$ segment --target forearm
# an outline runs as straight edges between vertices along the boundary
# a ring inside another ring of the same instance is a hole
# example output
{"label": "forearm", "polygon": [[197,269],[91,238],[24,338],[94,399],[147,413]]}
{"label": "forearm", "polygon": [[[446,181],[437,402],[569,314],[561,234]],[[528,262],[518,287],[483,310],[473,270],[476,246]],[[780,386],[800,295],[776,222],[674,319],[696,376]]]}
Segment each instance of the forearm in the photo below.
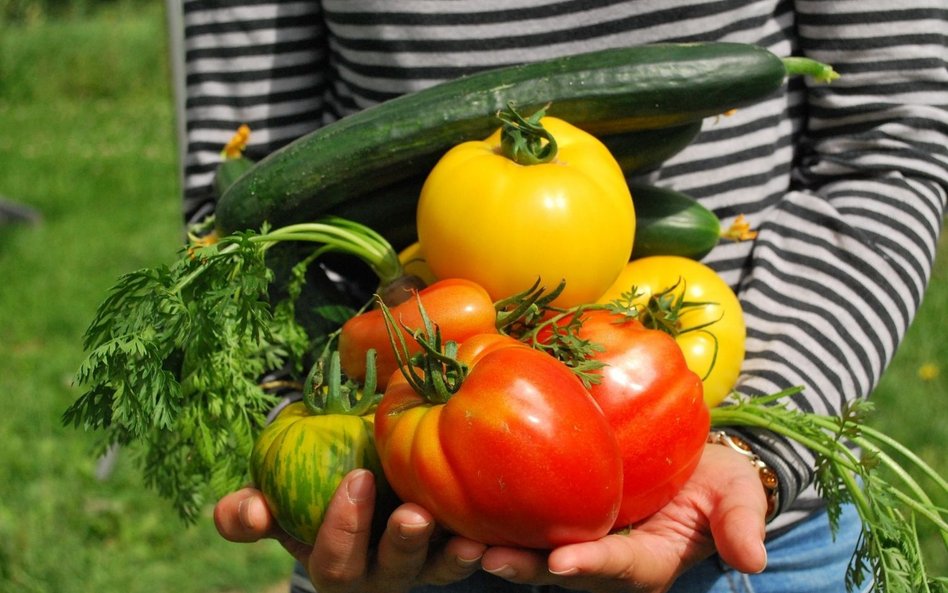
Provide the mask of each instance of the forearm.
{"label": "forearm", "polygon": [[[793,174],[793,189],[759,219],[758,233],[740,289],[749,326],[748,355],[739,389],[749,393],[767,393],[795,385],[805,386],[794,402],[800,409],[837,415],[850,400],[869,396],[894,355],[924,295],[943,219],[948,181],[948,114],[936,105],[947,105],[944,44],[925,43],[926,37],[941,38],[947,28],[934,10],[892,11],[880,5],[878,13],[839,15],[835,3],[799,2],[799,28],[802,53],[833,65],[843,76],[831,85],[808,88],[806,125]],[[789,505],[812,478],[812,459],[808,452],[770,435],[757,435],[756,444],[764,458],[778,468],[785,491],[784,503]],[[909,38],[898,33],[905,30],[934,32]],[[894,35],[889,27],[892,19],[899,21]],[[812,14],[811,10],[828,10],[831,14]]]}

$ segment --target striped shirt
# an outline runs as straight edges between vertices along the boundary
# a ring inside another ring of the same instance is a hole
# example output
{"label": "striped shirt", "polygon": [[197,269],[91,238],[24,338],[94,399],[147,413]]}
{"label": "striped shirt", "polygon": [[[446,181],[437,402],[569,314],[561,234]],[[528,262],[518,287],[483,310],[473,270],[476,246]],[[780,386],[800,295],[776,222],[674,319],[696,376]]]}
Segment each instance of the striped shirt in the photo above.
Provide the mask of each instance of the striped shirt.
{"label": "striped shirt", "polygon": [[[185,211],[190,220],[202,217],[214,209],[209,184],[222,147],[242,122],[253,129],[248,155],[258,159],[310,130],[387,99],[483,69],[603,48],[656,42],[721,40],[758,44],[780,56],[805,55],[833,65],[842,77],[827,87],[794,77],[782,91],[726,117],[707,120],[695,142],[648,177],[648,181],[694,195],[727,225],[742,213],[759,233],[755,241],[719,244],[705,259],[739,293],[748,327],[747,354],[737,389],[746,394],[770,393],[793,386],[805,386],[792,404],[807,411],[837,415],[849,400],[869,396],[892,357],[920,303],[929,278],[945,210],[948,181],[948,64],[946,7],[943,0],[902,3],[880,0],[348,0],[249,2],[184,2],[186,104]],[[747,437],[780,477],[782,513],[769,527],[774,531],[792,524],[822,504],[812,486],[814,458],[807,450],[775,435],[756,431]]]}

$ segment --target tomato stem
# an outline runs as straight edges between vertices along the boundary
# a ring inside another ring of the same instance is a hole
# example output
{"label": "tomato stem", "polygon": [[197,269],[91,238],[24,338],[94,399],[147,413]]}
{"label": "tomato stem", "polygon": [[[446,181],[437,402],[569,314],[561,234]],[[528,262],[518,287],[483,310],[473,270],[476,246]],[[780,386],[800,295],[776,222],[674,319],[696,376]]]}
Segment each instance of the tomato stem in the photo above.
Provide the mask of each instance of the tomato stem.
{"label": "tomato stem", "polygon": [[384,319],[391,346],[395,354],[401,372],[413,390],[431,403],[445,403],[459,390],[467,375],[468,367],[456,358],[458,345],[454,340],[443,344],[440,331],[427,314],[420,299],[416,296],[424,329],[411,332],[411,338],[422,348],[422,352],[416,355],[412,355],[402,331],[400,331],[388,306],[378,297],[378,303]]}
{"label": "tomato stem", "polygon": [[552,134],[541,125],[540,121],[549,105],[539,110],[526,119],[514,109],[512,103],[508,103],[506,110],[498,112],[497,117],[502,121],[501,136],[501,149],[504,156],[521,165],[533,165],[551,162],[556,157],[558,149],[556,141]]}
{"label": "tomato stem", "polygon": [[339,351],[334,350],[328,354],[329,363],[328,374],[324,373],[327,355],[325,350],[322,357],[314,363],[304,382],[303,393],[303,401],[308,411],[314,415],[334,414],[362,416],[368,413],[377,405],[382,395],[376,392],[377,383],[375,361],[376,352],[371,348],[366,354],[366,373],[364,381],[360,387],[348,382],[343,383]]}

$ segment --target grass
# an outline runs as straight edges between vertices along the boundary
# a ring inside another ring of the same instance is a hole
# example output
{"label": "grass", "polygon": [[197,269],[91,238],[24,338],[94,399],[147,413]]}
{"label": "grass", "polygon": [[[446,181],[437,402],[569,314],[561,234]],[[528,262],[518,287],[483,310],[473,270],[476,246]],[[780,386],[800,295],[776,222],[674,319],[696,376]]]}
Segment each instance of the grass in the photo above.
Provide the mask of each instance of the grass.
{"label": "grass", "polygon": [[[166,503],[144,487],[130,455],[122,454],[108,480],[97,479],[92,436],[60,425],[60,414],[77,397],[71,378],[81,359],[81,336],[96,307],[119,274],[172,259],[181,237],[180,203],[162,3],[138,3],[133,11],[116,4],[85,19],[43,20],[30,25],[0,28],[0,196],[35,208],[44,217],[39,225],[0,225],[0,394],[5,412],[0,415],[0,593],[255,592],[288,577],[290,559],[276,544],[236,545],[219,539],[209,517],[186,530]],[[921,378],[919,369],[945,366],[944,321],[948,315],[948,248],[943,240],[932,288],[895,361],[874,396],[879,409],[872,422],[917,451],[945,474],[948,427],[940,416],[948,389],[948,368],[935,377]],[[925,534],[935,574],[948,574],[948,561],[930,531]]]}
{"label": "grass", "polygon": [[78,396],[70,381],[82,357],[81,336],[98,303],[120,273],[170,260],[181,240],[181,217],[171,96],[167,81],[164,17],[160,2],[137,14],[112,12],[87,20],[47,22],[28,27],[8,27],[0,33],[0,196],[35,209],[43,216],[40,225],[0,225],[0,389],[5,411],[0,417],[0,502],[0,593],[19,593],[260,591],[289,575],[290,557],[274,543],[247,546],[225,542],[217,534],[209,517],[187,530],[167,504],[145,488],[130,456],[122,453],[109,480],[97,480],[92,435],[60,425],[60,414]]}

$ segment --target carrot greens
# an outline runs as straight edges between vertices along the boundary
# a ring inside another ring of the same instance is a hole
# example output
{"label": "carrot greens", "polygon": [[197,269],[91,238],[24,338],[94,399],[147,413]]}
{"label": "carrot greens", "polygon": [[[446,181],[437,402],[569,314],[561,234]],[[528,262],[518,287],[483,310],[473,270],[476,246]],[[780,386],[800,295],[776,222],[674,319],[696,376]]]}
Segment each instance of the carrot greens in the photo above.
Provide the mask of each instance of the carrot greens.
{"label": "carrot greens", "polygon": [[[255,438],[278,399],[261,381],[267,374],[284,368],[299,377],[320,336],[310,336],[296,314],[296,301],[305,284],[307,267],[320,255],[333,251],[348,253],[369,264],[383,284],[401,277],[401,266],[393,249],[383,238],[364,226],[338,218],[259,232],[237,233],[215,240],[193,238],[171,265],[138,270],[122,276],[101,304],[83,338],[87,355],[75,377],[83,392],[64,414],[64,423],[102,432],[101,447],[133,445],[148,485],[170,501],[184,519],[192,521],[210,497],[217,497],[247,482],[247,461]],[[278,294],[273,291],[275,273],[267,255],[272,246],[287,242],[317,245],[311,253],[294,264]],[[340,325],[352,313],[352,309],[324,307],[322,314]]]}
{"label": "carrot greens", "polygon": [[928,575],[916,529],[916,520],[930,521],[938,530],[948,550],[948,510],[938,505],[911,475],[920,472],[933,486],[939,500],[948,500],[948,483],[919,457],[888,436],[866,425],[866,417],[872,410],[872,402],[862,399],[851,402],[838,417],[823,416],[790,408],[785,400],[800,389],[792,389],[772,395],[752,398],[739,396],[734,404],[713,408],[711,412],[712,425],[720,427],[744,426],[768,430],[801,443],[816,455],[816,487],[826,502],[831,529],[836,532],[842,505],[853,504],[862,522],[861,536],[846,575],[847,591],[862,590],[870,579],[877,593],[932,593],[948,591],[948,577]]}

